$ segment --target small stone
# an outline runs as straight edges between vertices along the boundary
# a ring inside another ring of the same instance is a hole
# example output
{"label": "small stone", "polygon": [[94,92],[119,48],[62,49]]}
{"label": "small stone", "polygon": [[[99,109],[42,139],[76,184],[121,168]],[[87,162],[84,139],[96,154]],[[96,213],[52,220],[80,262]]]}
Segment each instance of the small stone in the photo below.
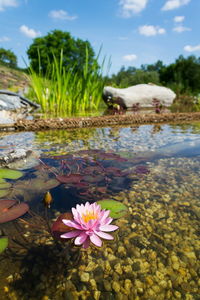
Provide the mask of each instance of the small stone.
{"label": "small stone", "polygon": [[160,293],[160,287],[157,285],[155,285],[151,287],[156,294]]}
{"label": "small stone", "polygon": [[196,256],[194,252],[185,252],[184,255],[188,257],[190,259],[195,259],[196,261]]}
{"label": "small stone", "polygon": [[90,283],[92,290],[97,290],[97,288],[96,281],[94,279],[90,279]]}
{"label": "small stone", "polygon": [[136,228],[137,224],[136,223],[132,223],[131,228],[134,229]]}
{"label": "small stone", "polygon": [[85,270],[86,272],[90,272],[94,270],[97,266],[94,262],[90,261],[88,265],[86,266]]}
{"label": "small stone", "polygon": [[106,273],[108,273],[109,274],[111,270],[111,267],[109,261],[106,260],[105,263],[105,269]]}
{"label": "small stone", "polygon": [[175,290],[174,294],[177,299],[181,299],[182,297],[180,292],[176,291]]}
{"label": "small stone", "polygon": [[124,287],[127,295],[129,295],[131,291],[132,285],[132,283],[130,279],[126,279],[124,283]]}
{"label": "small stone", "polygon": [[159,286],[163,288],[163,289],[167,288],[167,284],[168,285],[166,281],[164,280],[162,280],[158,282]]}
{"label": "small stone", "polygon": [[121,267],[120,263],[117,263],[114,267],[115,271],[120,275],[124,274],[123,273],[123,271]]}
{"label": "small stone", "polygon": [[149,276],[147,276],[146,279],[147,284],[150,286],[152,286],[154,282],[153,281],[151,277]]}
{"label": "small stone", "polygon": [[174,270],[178,270],[180,266],[178,262],[177,262],[172,265],[172,266]]}
{"label": "small stone", "polygon": [[112,254],[108,254],[108,260],[111,261],[116,259],[116,256]]}
{"label": "small stone", "polygon": [[125,247],[121,246],[119,246],[118,249],[118,253],[125,256],[126,255],[126,251]]}
{"label": "small stone", "polygon": [[171,261],[174,262],[178,262],[179,260],[177,256],[173,255],[171,257]]}
{"label": "small stone", "polygon": [[120,284],[118,282],[114,281],[112,284],[112,288],[117,294],[120,290]]}
{"label": "small stone", "polygon": [[95,300],[99,300],[100,298],[101,292],[99,291],[95,291],[94,294],[94,298]]}
{"label": "small stone", "polygon": [[88,282],[90,277],[89,274],[90,273],[84,272],[80,274],[80,280],[83,282]]}
{"label": "small stone", "polygon": [[143,284],[140,280],[136,279],[134,283],[134,284],[136,287],[137,288],[143,288]]}
{"label": "small stone", "polygon": [[132,269],[131,265],[126,265],[128,266],[124,266],[122,267],[125,273],[132,273]]}
{"label": "small stone", "polygon": [[112,289],[110,281],[106,280],[103,280],[103,284],[106,291],[108,292],[112,291]]}
{"label": "small stone", "polygon": [[154,260],[157,258],[157,253],[154,251],[150,253],[150,257],[153,261]]}

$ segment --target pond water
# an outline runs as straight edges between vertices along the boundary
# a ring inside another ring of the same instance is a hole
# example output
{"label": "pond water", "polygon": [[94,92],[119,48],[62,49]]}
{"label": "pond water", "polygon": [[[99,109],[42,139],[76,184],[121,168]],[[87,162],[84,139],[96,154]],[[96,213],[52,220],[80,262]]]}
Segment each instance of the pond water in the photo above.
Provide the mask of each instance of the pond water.
{"label": "pond water", "polygon": [[[200,259],[199,221],[200,215],[200,186],[199,182],[200,170],[200,123],[164,125],[146,125],[142,126],[86,129],[74,130],[18,133],[5,136],[0,138],[0,152],[17,147],[33,151],[28,159],[9,166],[23,171],[23,176],[16,180],[7,180],[13,185],[7,196],[1,199],[15,199],[27,202],[31,210],[31,215],[26,214],[21,221],[17,220],[0,225],[0,230],[10,238],[9,248],[0,255],[0,291],[1,299],[106,299],[133,300],[200,299]],[[84,249],[73,246],[73,240],[61,245],[48,234],[48,227],[60,214],[69,210],[78,203],[93,202],[106,199],[115,200],[124,204],[128,211],[124,216],[113,220],[112,224],[119,226],[118,230],[112,233],[114,241],[105,240],[100,248],[94,246]],[[43,199],[47,191],[51,192],[53,200],[50,209],[45,209]]]}

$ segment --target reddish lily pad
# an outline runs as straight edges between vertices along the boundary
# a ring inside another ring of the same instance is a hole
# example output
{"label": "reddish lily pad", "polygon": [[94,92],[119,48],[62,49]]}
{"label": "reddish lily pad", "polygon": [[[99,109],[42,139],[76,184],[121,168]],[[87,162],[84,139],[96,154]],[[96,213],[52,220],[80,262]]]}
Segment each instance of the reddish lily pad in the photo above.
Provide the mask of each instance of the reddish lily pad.
{"label": "reddish lily pad", "polygon": [[82,175],[78,174],[72,174],[68,175],[58,175],[56,176],[57,180],[61,183],[69,183],[73,184],[75,183],[79,183],[83,177]]}
{"label": "reddish lily pad", "polygon": [[53,224],[51,228],[51,229],[53,236],[57,239],[59,239],[64,240],[60,238],[60,235],[69,231],[73,230],[74,229],[66,225],[62,222],[63,219],[72,220],[73,220],[73,216],[72,213],[68,212],[66,213],[61,214]]}
{"label": "reddish lily pad", "polygon": [[19,203],[15,200],[0,200],[0,223],[3,223],[11,221],[21,216],[26,213],[29,209],[29,207],[25,202]]}

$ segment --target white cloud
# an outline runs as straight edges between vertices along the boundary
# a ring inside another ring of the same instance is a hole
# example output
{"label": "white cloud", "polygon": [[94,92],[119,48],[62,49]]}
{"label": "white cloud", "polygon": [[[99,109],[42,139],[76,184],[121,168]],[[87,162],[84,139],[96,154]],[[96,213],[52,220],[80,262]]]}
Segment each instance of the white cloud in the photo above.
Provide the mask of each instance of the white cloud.
{"label": "white cloud", "polygon": [[147,25],[143,25],[145,26],[140,26],[138,30],[140,31],[138,32],[142,35],[149,36],[154,36],[160,34],[165,34],[166,32],[164,28],[160,28],[159,26]]}
{"label": "white cloud", "polygon": [[180,33],[187,31],[191,31],[191,28],[185,27],[181,25],[179,26],[177,26],[173,28],[173,31]]}
{"label": "white cloud", "polygon": [[184,5],[186,5],[192,0],[170,0],[166,1],[166,2],[162,8],[162,10],[166,11],[176,9]]}
{"label": "white cloud", "polygon": [[50,17],[54,19],[64,20],[68,20],[71,21],[77,19],[77,16],[76,15],[72,16],[69,15],[67,11],[61,10],[52,10],[51,12],[50,10],[49,17]]}
{"label": "white cloud", "polygon": [[5,36],[1,37],[0,38],[0,42],[5,42],[10,41],[10,38],[9,38]]}
{"label": "white cloud", "polygon": [[177,23],[183,22],[185,18],[185,16],[175,16],[174,18],[174,22]]}
{"label": "white cloud", "polygon": [[193,52],[200,51],[200,44],[195,46],[188,45],[187,44],[184,48],[185,51],[189,52]]}
{"label": "white cloud", "polygon": [[4,11],[5,9],[5,7],[14,7],[18,6],[18,4],[16,0],[0,0],[0,11]]}
{"label": "white cloud", "polygon": [[38,31],[34,31],[36,30],[29,28],[25,25],[23,25],[20,27],[20,31],[25,35],[28,37],[32,38],[36,38],[36,37],[41,35],[42,34]]}
{"label": "white cloud", "polygon": [[123,55],[123,60],[131,62],[132,61],[136,60],[137,59],[137,55],[133,54],[129,54],[124,56]]}
{"label": "white cloud", "polygon": [[140,12],[145,9],[146,6],[148,2],[148,0],[120,0],[119,3],[119,4],[121,7],[121,13],[122,17],[126,18],[130,18],[133,15]]}

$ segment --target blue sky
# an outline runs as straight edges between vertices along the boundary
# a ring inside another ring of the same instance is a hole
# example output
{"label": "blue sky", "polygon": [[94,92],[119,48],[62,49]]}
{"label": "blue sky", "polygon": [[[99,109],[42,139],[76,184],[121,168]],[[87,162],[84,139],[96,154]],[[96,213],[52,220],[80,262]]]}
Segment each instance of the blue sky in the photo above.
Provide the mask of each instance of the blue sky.
{"label": "blue sky", "polygon": [[166,64],[172,63],[181,54],[186,57],[192,54],[200,57],[200,36],[199,32],[200,24],[200,0],[56,0],[0,0],[0,46],[6,49],[10,49],[18,56],[18,66],[25,67],[23,59],[27,60],[26,51],[35,37],[45,35],[52,30],[57,29],[70,32],[73,37],[89,41],[97,54],[102,44],[103,46],[102,54],[111,57],[112,65],[110,74],[118,72],[122,65],[140,67],[141,64],[150,64],[155,62],[159,59]]}

